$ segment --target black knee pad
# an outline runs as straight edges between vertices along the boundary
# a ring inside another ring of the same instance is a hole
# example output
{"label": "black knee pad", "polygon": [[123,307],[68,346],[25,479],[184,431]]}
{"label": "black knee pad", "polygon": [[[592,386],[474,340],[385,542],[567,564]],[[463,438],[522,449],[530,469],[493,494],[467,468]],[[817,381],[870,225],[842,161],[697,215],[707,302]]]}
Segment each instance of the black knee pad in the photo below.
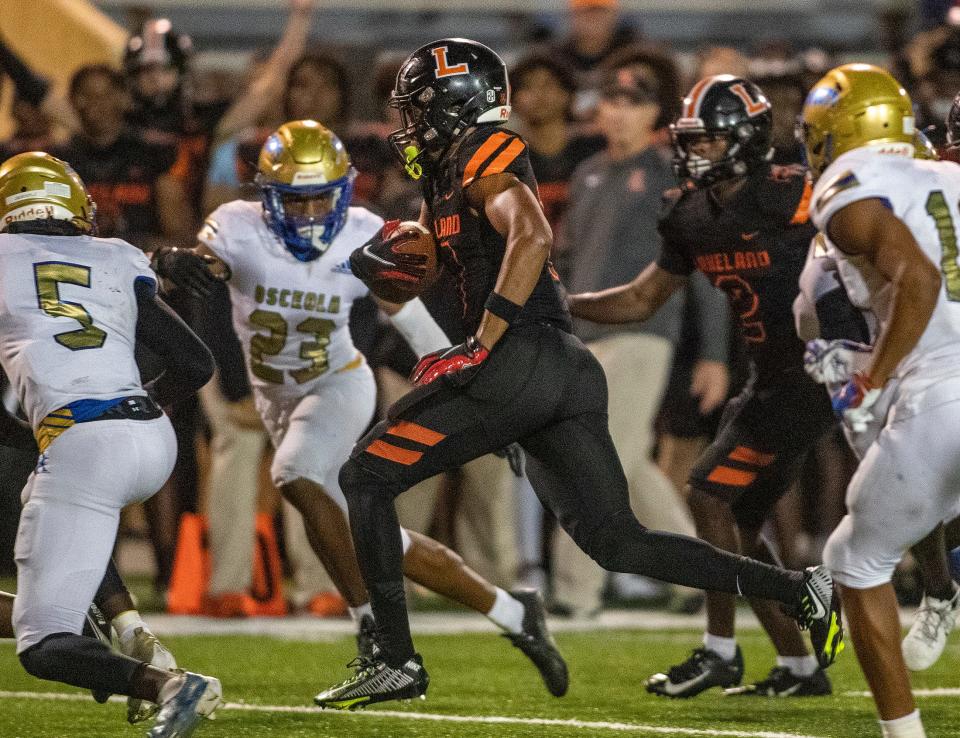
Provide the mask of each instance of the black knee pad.
{"label": "black knee pad", "polygon": [[578,544],[598,565],[609,571],[624,571],[630,568],[625,565],[623,553],[624,546],[636,547],[643,538],[647,529],[638,521],[631,511],[627,510],[608,519],[584,535],[583,538],[574,537]]}
{"label": "black knee pad", "polygon": [[144,664],[117,653],[96,639],[65,632],[50,635],[19,654],[20,661],[26,671],[33,676],[42,679],[61,682],[79,687],[112,694],[129,694],[131,682],[136,672]]}
{"label": "black knee pad", "polygon": [[340,470],[338,480],[342,491],[349,504],[352,500],[364,495],[386,495],[393,499],[401,490],[399,483],[393,480],[388,479],[359,462],[355,457],[350,457]]}
{"label": "black knee pad", "polygon": [[50,644],[52,639],[58,639],[58,634],[47,637],[41,642],[30,647],[17,655],[24,668],[30,675],[40,679],[51,680],[57,680],[59,672],[58,658],[49,658],[49,649],[44,647]]}

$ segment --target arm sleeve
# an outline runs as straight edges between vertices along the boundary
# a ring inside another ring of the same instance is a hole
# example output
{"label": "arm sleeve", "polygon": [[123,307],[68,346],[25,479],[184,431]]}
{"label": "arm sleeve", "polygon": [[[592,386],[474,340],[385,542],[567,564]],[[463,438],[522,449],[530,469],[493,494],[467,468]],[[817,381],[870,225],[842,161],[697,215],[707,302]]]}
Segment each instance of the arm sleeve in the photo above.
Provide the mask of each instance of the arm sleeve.
{"label": "arm sleeve", "polygon": [[199,308],[193,311],[194,318],[191,322],[198,336],[210,350],[217,366],[219,386],[224,397],[231,402],[236,402],[250,395],[251,389],[246,370],[242,349],[233,327],[229,291],[225,283],[217,282]]}
{"label": "arm sleeve", "polygon": [[193,332],[156,294],[156,282],[142,275],[133,282],[138,311],[136,330],[136,341],[143,344],[161,359],[164,371],[147,386],[149,394],[161,405],[169,405],[194,393],[210,380],[214,369],[214,360],[209,350]]}
{"label": "arm sleeve", "polygon": [[690,276],[695,270],[693,262],[689,254],[684,249],[668,238],[666,234],[661,229],[661,235],[663,236],[662,245],[656,261],[657,265],[666,271],[679,276]]}
{"label": "arm sleeve", "polygon": [[703,273],[695,273],[688,282],[691,302],[696,316],[699,341],[697,359],[703,361],[716,361],[726,363],[729,359],[730,337],[730,310],[726,295],[710,283]]}
{"label": "arm sleeve", "polygon": [[39,106],[46,96],[50,86],[43,78],[36,74],[0,39],[0,70],[6,73],[12,80],[15,86],[17,96],[34,106]]}
{"label": "arm sleeve", "polygon": [[681,196],[679,190],[671,190],[664,194],[661,213],[657,226],[662,242],[661,249],[656,261],[657,265],[666,271],[679,276],[690,276],[695,270],[695,266],[692,256],[687,249],[683,247],[681,239],[675,233],[675,220],[676,208]]}

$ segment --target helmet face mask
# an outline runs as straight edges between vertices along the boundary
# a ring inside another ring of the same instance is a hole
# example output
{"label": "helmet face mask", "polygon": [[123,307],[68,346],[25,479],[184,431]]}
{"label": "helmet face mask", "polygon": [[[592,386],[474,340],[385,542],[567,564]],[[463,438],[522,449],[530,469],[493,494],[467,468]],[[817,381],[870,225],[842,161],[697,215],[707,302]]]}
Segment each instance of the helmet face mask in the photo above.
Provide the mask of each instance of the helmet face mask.
{"label": "helmet face mask", "polygon": [[[772,118],[770,105],[760,88],[747,80],[727,75],[717,75],[699,81],[684,99],[683,114],[670,128],[674,152],[673,163],[675,172],[679,178],[693,181],[699,186],[708,186],[720,181],[741,177],[769,161],[773,153],[771,146]],[[716,145],[722,141],[726,142],[725,148]],[[698,144],[710,143],[701,149]]]}
{"label": "helmet face mask", "polygon": [[391,133],[388,140],[409,175],[418,180],[432,162],[441,158],[455,141],[475,124],[507,122],[510,113],[509,90],[506,67],[498,55],[486,46],[466,39],[443,39],[422,47],[409,56],[398,72],[395,88],[388,104],[399,112],[401,127]]}
{"label": "helmet face mask", "polygon": [[948,149],[954,149],[960,146],[960,93],[954,97],[952,105],[946,117],[945,126],[946,124],[946,145]]}
{"label": "helmet face mask", "polygon": [[260,154],[259,170],[255,181],[259,190],[266,224],[296,258],[302,261],[313,261],[325,252],[342,229],[347,218],[356,171],[351,166],[343,145],[333,133],[314,121],[294,121],[284,125],[268,138]]}

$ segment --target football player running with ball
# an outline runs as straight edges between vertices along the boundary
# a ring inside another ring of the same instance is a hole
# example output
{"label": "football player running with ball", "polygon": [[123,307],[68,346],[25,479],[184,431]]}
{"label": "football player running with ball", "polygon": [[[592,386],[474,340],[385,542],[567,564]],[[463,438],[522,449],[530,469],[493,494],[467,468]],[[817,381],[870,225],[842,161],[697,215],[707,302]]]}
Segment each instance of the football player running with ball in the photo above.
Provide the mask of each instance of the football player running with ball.
{"label": "football player running with ball", "polygon": [[[116,537],[120,511],[125,505],[146,500],[158,490],[171,473],[177,452],[173,429],[160,407],[197,391],[212,376],[213,359],[198,338],[156,297],[156,279],[143,252],[122,240],[95,238],[94,206],[81,180],[67,163],[41,152],[30,152],[10,158],[0,168],[0,364],[14,386],[34,432],[41,456],[22,493],[23,504],[15,550],[18,590],[12,611],[19,660],[33,676],[94,690],[95,694],[118,694],[161,705],[150,738],[189,736],[202,716],[209,716],[222,701],[220,682],[214,678],[160,668],[116,652],[100,640],[82,635],[88,608],[104,578]],[[141,343],[163,360],[166,369],[147,389],[142,385],[134,353]]]}
{"label": "football player running with ball", "polygon": [[852,304],[875,315],[869,359],[832,397],[833,406],[856,437],[880,420],[880,431],[870,443],[847,490],[847,514],[828,539],[823,558],[842,589],[856,653],[877,704],[882,734],[888,738],[921,738],[926,734],[913,698],[900,644],[900,621],[891,576],[905,550],[957,515],[960,502],[960,269],[957,259],[957,224],[960,219],[960,170],[952,163],[915,159],[913,108],[905,89],[883,69],[865,64],[850,64],[833,69],[812,88],[803,107],[802,128],[808,161],[817,179],[811,202],[813,223],[827,236],[827,248]]}
{"label": "football player running with ball", "polygon": [[[207,218],[195,249],[170,249],[157,254],[158,274],[202,296],[217,278],[227,278],[233,304],[233,323],[244,352],[257,408],[276,450],[271,471],[273,482],[303,516],[309,542],[347,602],[360,631],[358,638],[361,659],[371,656],[375,648],[374,620],[350,534],[337,472],[374,416],[376,389],[372,372],[353,344],[348,323],[352,302],[369,294],[366,286],[354,277],[347,262],[352,251],[382,229],[402,231],[363,208],[349,206],[355,172],[339,137],[313,120],[287,122],[268,138],[260,154],[256,180],[262,202],[235,201],[222,205]],[[567,667],[546,628],[543,602],[534,590],[507,593],[485,581],[451,550],[416,532],[401,530],[398,523],[394,532],[401,543],[403,572],[414,581],[486,615],[537,666],[550,693],[560,696],[568,689]],[[378,301],[419,356],[450,343],[419,300],[401,306]],[[433,439],[426,431],[409,425],[405,437],[427,443]]]}
{"label": "football player running with ball", "polygon": [[[835,421],[827,396],[804,372],[804,346],[795,333],[792,305],[799,291],[798,282],[815,229],[807,214],[813,184],[804,168],[771,166],[771,107],[760,88],[747,80],[724,74],[701,79],[684,98],[682,115],[671,127],[675,153],[674,164],[682,180],[681,188],[667,192],[659,229],[664,239],[660,257],[629,284],[603,291],[570,296],[571,309],[577,316],[605,324],[648,319],[698,269],[727,294],[752,364],[753,377],[744,390],[725,409],[718,434],[691,471],[688,497],[699,536],[721,548],[775,563],[776,558],[759,532],[778,499],[790,489],[811,446]],[[738,688],[745,667],[735,639],[735,599],[725,592],[712,592],[707,595],[707,629],[702,643],[687,660],[647,680],[648,692],[677,698],[692,697],[711,687],[730,688],[730,694],[764,696],[817,696],[831,693],[830,681],[807,649],[797,628],[776,603],[753,598],[749,601],[777,650],[777,664],[761,682]]]}
{"label": "football player running with ball", "polygon": [[[536,185],[523,138],[497,127],[510,117],[509,85],[503,60],[486,46],[466,39],[445,39],[423,46],[402,64],[390,104],[399,110],[403,126],[389,137],[408,174],[421,181],[424,198],[420,221],[434,231],[447,278],[455,280],[462,301],[461,318],[468,339],[462,344],[426,355],[414,370],[415,389],[392,407],[388,417],[359,442],[339,475],[348,502],[354,542],[380,631],[380,651],[350,679],[318,696],[321,706],[347,707],[421,695],[427,690],[427,673],[411,639],[402,579],[403,559],[394,498],[419,481],[518,441],[527,452],[531,482],[542,500],[582,549],[608,570],[637,573],[688,586],[779,600],[810,630],[824,666],[832,660],[839,647],[839,604],[827,571],[791,572],[719,550],[704,541],[645,529],[632,514],[624,474],[607,428],[606,378],[593,356],[570,332],[570,317],[548,260],[552,236],[536,194]],[[368,284],[377,284],[379,273],[400,270],[387,233],[381,233],[352,255],[351,267]]]}

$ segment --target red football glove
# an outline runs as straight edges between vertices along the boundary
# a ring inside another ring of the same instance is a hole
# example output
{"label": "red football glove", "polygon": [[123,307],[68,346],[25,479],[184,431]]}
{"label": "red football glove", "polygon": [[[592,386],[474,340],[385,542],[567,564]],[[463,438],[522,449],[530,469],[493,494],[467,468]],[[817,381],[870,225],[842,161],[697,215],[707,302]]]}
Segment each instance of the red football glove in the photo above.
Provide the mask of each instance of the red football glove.
{"label": "red football glove", "polygon": [[411,381],[418,386],[426,385],[445,375],[452,384],[461,386],[469,382],[489,355],[489,351],[474,336],[470,336],[463,344],[429,353],[420,360],[411,374]]}

